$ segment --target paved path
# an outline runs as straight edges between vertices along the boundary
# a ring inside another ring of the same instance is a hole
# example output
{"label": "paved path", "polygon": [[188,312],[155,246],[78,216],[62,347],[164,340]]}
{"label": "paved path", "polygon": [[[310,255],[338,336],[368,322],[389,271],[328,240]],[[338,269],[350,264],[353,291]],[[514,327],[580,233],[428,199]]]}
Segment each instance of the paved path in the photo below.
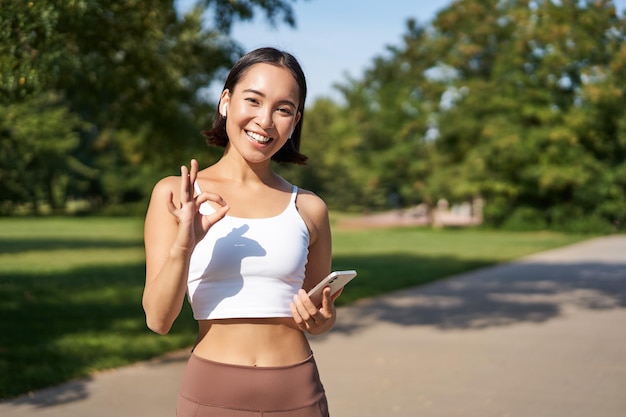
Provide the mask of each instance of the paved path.
{"label": "paved path", "polygon": [[[626,236],[613,236],[593,240],[528,257],[516,262],[457,276],[428,285],[357,303],[340,309],[338,325],[330,334],[311,340],[327,392],[333,417],[622,417],[626,416]],[[0,404],[0,416],[67,417],[172,417],[176,392],[187,352],[178,352],[159,359],[103,373]]]}

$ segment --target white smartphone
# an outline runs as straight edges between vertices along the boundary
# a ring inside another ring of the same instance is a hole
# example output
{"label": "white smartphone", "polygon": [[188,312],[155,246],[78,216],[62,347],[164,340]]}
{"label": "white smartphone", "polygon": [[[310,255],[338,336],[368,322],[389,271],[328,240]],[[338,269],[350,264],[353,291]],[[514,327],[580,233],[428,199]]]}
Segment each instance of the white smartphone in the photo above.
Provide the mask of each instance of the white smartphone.
{"label": "white smartphone", "polygon": [[355,270],[346,270],[342,271],[336,271],[332,272],[312,289],[307,293],[315,305],[322,305],[322,290],[328,286],[331,288],[331,295],[334,294],[345,286],[345,285],[358,275]]}

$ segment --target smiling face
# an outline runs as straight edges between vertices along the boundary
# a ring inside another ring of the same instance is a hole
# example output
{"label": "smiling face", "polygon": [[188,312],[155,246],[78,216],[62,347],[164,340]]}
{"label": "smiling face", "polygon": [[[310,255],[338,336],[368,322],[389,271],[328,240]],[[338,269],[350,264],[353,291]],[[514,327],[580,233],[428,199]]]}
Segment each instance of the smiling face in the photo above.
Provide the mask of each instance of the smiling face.
{"label": "smiling face", "polygon": [[292,74],[284,67],[261,63],[251,66],[231,91],[223,90],[219,107],[226,116],[226,132],[229,140],[226,151],[231,152],[235,149],[247,162],[256,163],[267,161],[286,143],[300,119],[300,115],[298,111],[299,95],[299,87]]}

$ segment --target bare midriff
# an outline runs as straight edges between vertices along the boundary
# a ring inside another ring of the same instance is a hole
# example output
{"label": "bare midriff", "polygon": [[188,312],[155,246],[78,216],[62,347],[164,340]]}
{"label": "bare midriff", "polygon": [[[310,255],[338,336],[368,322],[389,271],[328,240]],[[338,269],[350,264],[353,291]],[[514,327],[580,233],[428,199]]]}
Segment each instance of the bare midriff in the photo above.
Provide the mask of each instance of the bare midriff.
{"label": "bare midriff", "polygon": [[306,360],[312,353],[307,338],[297,327],[292,317],[283,318],[235,319],[199,320],[199,335],[193,351],[196,356],[217,362],[247,366],[271,367],[292,365]]}

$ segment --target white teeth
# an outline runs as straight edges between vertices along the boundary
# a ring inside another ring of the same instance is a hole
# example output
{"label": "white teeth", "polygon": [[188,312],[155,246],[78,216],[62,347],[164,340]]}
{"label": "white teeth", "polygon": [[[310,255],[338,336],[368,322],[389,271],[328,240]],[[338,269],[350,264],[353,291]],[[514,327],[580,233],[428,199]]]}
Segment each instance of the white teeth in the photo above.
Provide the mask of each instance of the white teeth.
{"label": "white teeth", "polygon": [[262,144],[269,142],[271,138],[260,135],[256,133],[247,131],[247,135],[255,141],[259,143],[264,143]]}

